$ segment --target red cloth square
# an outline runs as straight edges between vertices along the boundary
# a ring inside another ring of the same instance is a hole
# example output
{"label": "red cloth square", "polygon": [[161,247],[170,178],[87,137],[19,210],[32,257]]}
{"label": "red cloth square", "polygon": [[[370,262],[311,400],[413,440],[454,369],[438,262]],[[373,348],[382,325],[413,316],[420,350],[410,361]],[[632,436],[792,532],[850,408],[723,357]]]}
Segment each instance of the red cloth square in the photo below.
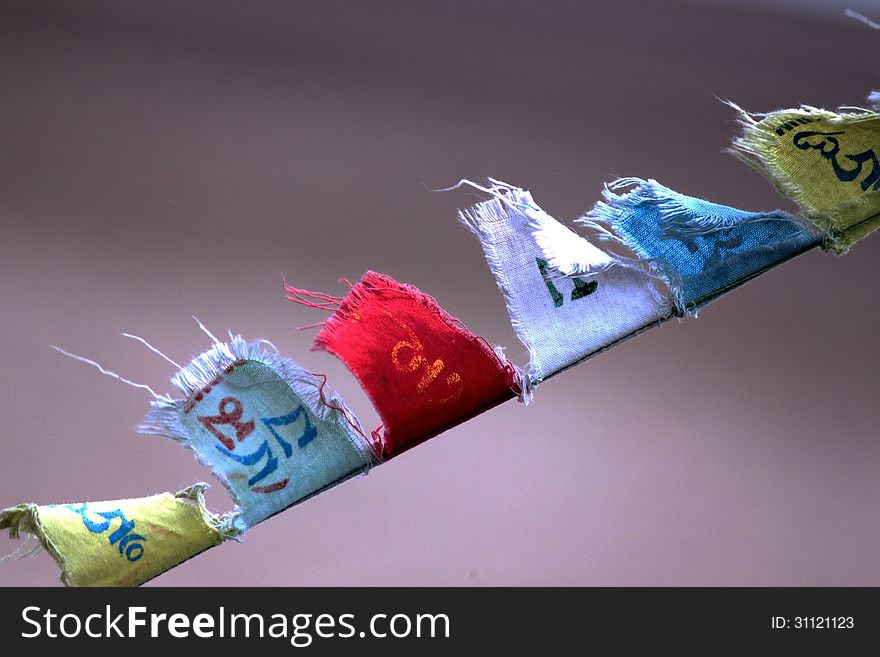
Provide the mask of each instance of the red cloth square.
{"label": "red cloth square", "polygon": [[[326,350],[341,359],[358,380],[372,401],[383,422],[379,450],[382,458],[391,458],[411,447],[514,396],[514,368],[495,354],[485,341],[468,331],[464,325],[440,308],[434,299],[412,286],[402,284],[383,274],[368,271],[343,300],[287,287],[289,298],[297,302],[328,309],[338,306],[315,339],[315,348]],[[316,304],[307,298],[322,300]]]}

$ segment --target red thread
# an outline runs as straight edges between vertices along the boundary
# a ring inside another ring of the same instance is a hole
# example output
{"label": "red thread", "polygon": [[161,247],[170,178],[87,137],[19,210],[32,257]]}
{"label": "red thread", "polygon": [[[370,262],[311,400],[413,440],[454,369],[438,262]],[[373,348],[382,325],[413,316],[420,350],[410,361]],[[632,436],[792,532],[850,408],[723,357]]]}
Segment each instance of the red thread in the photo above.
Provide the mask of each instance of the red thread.
{"label": "red thread", "polygon": [[372,446],[373,450],[381,460],[385,449],[383,435],[384,424],[380,424],[371,432]]}
{"label": "red thread", "polygon": [[284,277],[282,277],[283,287],[289,300],[308,307],[333,311],[336,310],[343,301],[342,297],[334,296],[319,292],[314,292],[299,288],[289,285]]}
{"label": "red thread", "polygon": [[288,483],[290,479],[285,479],[281,481],[270,485],[264,486],[256,486],[251,488],[252,492],[263,493],[269,493],[277,491],[283,489]]}
{"label": "red thread", "polygon": [[377,451],[376,447],[365,435],[357,423],[351,419],[346,409],[331,403],[327,400],[324,394],[324,388],[327,383],[327,376],[322,373],[316,373],[308,372],[310,375],[321,379],[321,383],[318,386],[318,391],[321,402],[327,407],[338,412],[346,421],[350,425],[357,435],[361,437],[371,448],[377,456],[381,459],[381,451]]}
{"label": "red thread", "polygon": [[320,323],[316,323],[297,327],[297,330],[305,330],[319,327],[323,327],[325,324],[325,322],[318,322]]}

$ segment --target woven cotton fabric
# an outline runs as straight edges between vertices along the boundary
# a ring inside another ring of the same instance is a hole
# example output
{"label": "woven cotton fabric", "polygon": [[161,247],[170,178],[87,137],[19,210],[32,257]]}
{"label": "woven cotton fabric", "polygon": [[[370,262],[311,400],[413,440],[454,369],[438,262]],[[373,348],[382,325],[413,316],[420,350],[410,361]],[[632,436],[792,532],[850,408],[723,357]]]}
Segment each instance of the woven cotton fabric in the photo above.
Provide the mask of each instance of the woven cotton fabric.
{"label": "woven cotton fabric", "polygon": [[[771,267],[819,244],[822,234],[806,223],[783,211],[749,212],[677,193],[653,180],[622,179],[605,190],[604,198],[581,222],[589,226],[598,221],[609,225],[620,239],[641,258],[652,263],[665,273],[683,309],[691,311],[704,305],[730,289],[747,281]],[[620,195],[613,190],[633,186],[632,191]]]}
{"label": "woven cotton fabric", "polygon": [[[330,352],[342,360],[359,381],[384,422],[377,436],[382,459],[391,458],[427,439],[501,402],[514,397],[517,372],[489,347],[487,343],[442,309],[433,298],[413,286],[400,283],[388,276],[368,271],[346,297],[333,302],[338,306],[316,337],[315,347]],[[290,298],[303,304],[307,296],[329,298],[288,287]]]}
{"label": "woven cotton fabric", "polygon": [[774,181],[781,191],[795,200],[810,218],[826,231],[826,246],[842,252],[880,227],[880,114],[870,111],[837,113],[810,107],[803,107],[762,114],[750,114],[741,111],[742,135],[733,142],[733,152],[753,164]]}
{"label": "woven cotton fabric", "polygon": [[23,505],[0,512],[0,528],[7,528],[14,537],[21,533],[33,533],[57,561],[62,570],[62,581],[71,586],[136,586],[209,548],[220,544],[224,537],[219,529],[220,519],[212,516],[205,510],[201,494],[206,485],[200,484],[175,494],[165,493],[143,498],[53,505]]}
{"label": "woven cotton fabric", "polygon": [[367,470],[377,460],[369,442],[364,438],[356,421],[344,405],[324,384],[324,380],[303,370],[294,363],[271,352],[262,351],[258,343],[248,344],[234,337],[231,343],[218,345],[195,359],[175,377],[177,386],[188,393],[187,398],[170,404],[154,403],[154,409],[140,428],[142,432],[168,435],[191,448],[200,462],[209,465],[231,494],[238,508],[234,518],[235,527],[242,531],[319,492]]}
{"label": "woven cotton fabric", "polygon": [[[479,239],[490,268],[504,297],[514,330],[527,349],[530,357],[529,373],[535,383],[578,362],[592,354],[670,316],[671,304],[658,297],[649,278],[637,270],[612,265],[612,258],[550,216],[537,205],[529,192],[507,185],[498,196],[462,212],[461,219]],[[593,273],[577,276],[564,276],[554,265],[563,254],[572,254],[593,269]]]}
{"label": "woven cotton fabric", "polygon": [[209,465],[228,487],[241,510],[241,518],[247,528],[306,498],[365,470],[372,463],[373,457],[366,444],[343,421],[321,420],[292,388],[268,366],[257,361],[245,361],[231,365],[219,381],[206,392],[197,394],[181,411],[181,423],[192,437],[191,445],[201,461]]}

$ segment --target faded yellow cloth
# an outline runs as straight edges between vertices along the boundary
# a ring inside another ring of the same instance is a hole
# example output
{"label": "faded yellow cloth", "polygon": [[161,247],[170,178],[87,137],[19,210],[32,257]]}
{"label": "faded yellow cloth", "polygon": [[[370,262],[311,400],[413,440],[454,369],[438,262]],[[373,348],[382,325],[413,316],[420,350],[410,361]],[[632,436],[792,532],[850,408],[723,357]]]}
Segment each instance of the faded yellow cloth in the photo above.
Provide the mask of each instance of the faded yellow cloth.
{"label": "faded yellow cloth", "polygon": [[0,511],[0,529],[8,529],[13,538],[23,532],[35,535],[46,550],[55,558],[62,570],[62,581],[68,586],[136,586],[230,537],[224,534],[224,520],[208,512],[204,505],[203,494],[206,484],[197,484],[175,494],[167,492],[143,498],[57,505],[24,504]]}
{"label": "faded yellow cloth", "polygon": [[805,216],[826,233],[825,246],[841,253],[880,226],[880,114],[865,109],[838,113],[805,106],[798,109],[783,110],[765,114],[751,114],[739,110],[744,133],[734,141],[732,152],[756,167],[774,181],[781,192],[795,200],[802,208]]}

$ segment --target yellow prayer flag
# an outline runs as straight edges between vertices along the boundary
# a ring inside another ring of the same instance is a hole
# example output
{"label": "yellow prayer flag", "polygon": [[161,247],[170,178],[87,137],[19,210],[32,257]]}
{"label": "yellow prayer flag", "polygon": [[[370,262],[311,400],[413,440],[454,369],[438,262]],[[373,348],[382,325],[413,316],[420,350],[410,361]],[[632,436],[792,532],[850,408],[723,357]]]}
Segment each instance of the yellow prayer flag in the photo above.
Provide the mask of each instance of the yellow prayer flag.
{"label": "yellow prayer flag", "polygon": [[743,134],[733,142],[732,152],[757,168],[775,182],[781,192],[795,200],[801,207],[805,216],[826,233],[825,247],[842,252],[880,226],[880,113],[857,109],[840,113],[804,106],[797,109],[780,110],[766,114],[750,114],[739,109]]}
{"label": "yellow prayer flag", "polygon": [[23,532],[37,537],[43,547],[55,558],[62,570],[61,580],[68,586],[136,586],[234,535],[228,528],[225,518],[212,514],[206,509],[203,496],[207,484],[199,483],[174,494],[168,492],[142,498],[95,502],[49,505],[23,504],[0,511],[0,529],[8,529],[13,539]]}

